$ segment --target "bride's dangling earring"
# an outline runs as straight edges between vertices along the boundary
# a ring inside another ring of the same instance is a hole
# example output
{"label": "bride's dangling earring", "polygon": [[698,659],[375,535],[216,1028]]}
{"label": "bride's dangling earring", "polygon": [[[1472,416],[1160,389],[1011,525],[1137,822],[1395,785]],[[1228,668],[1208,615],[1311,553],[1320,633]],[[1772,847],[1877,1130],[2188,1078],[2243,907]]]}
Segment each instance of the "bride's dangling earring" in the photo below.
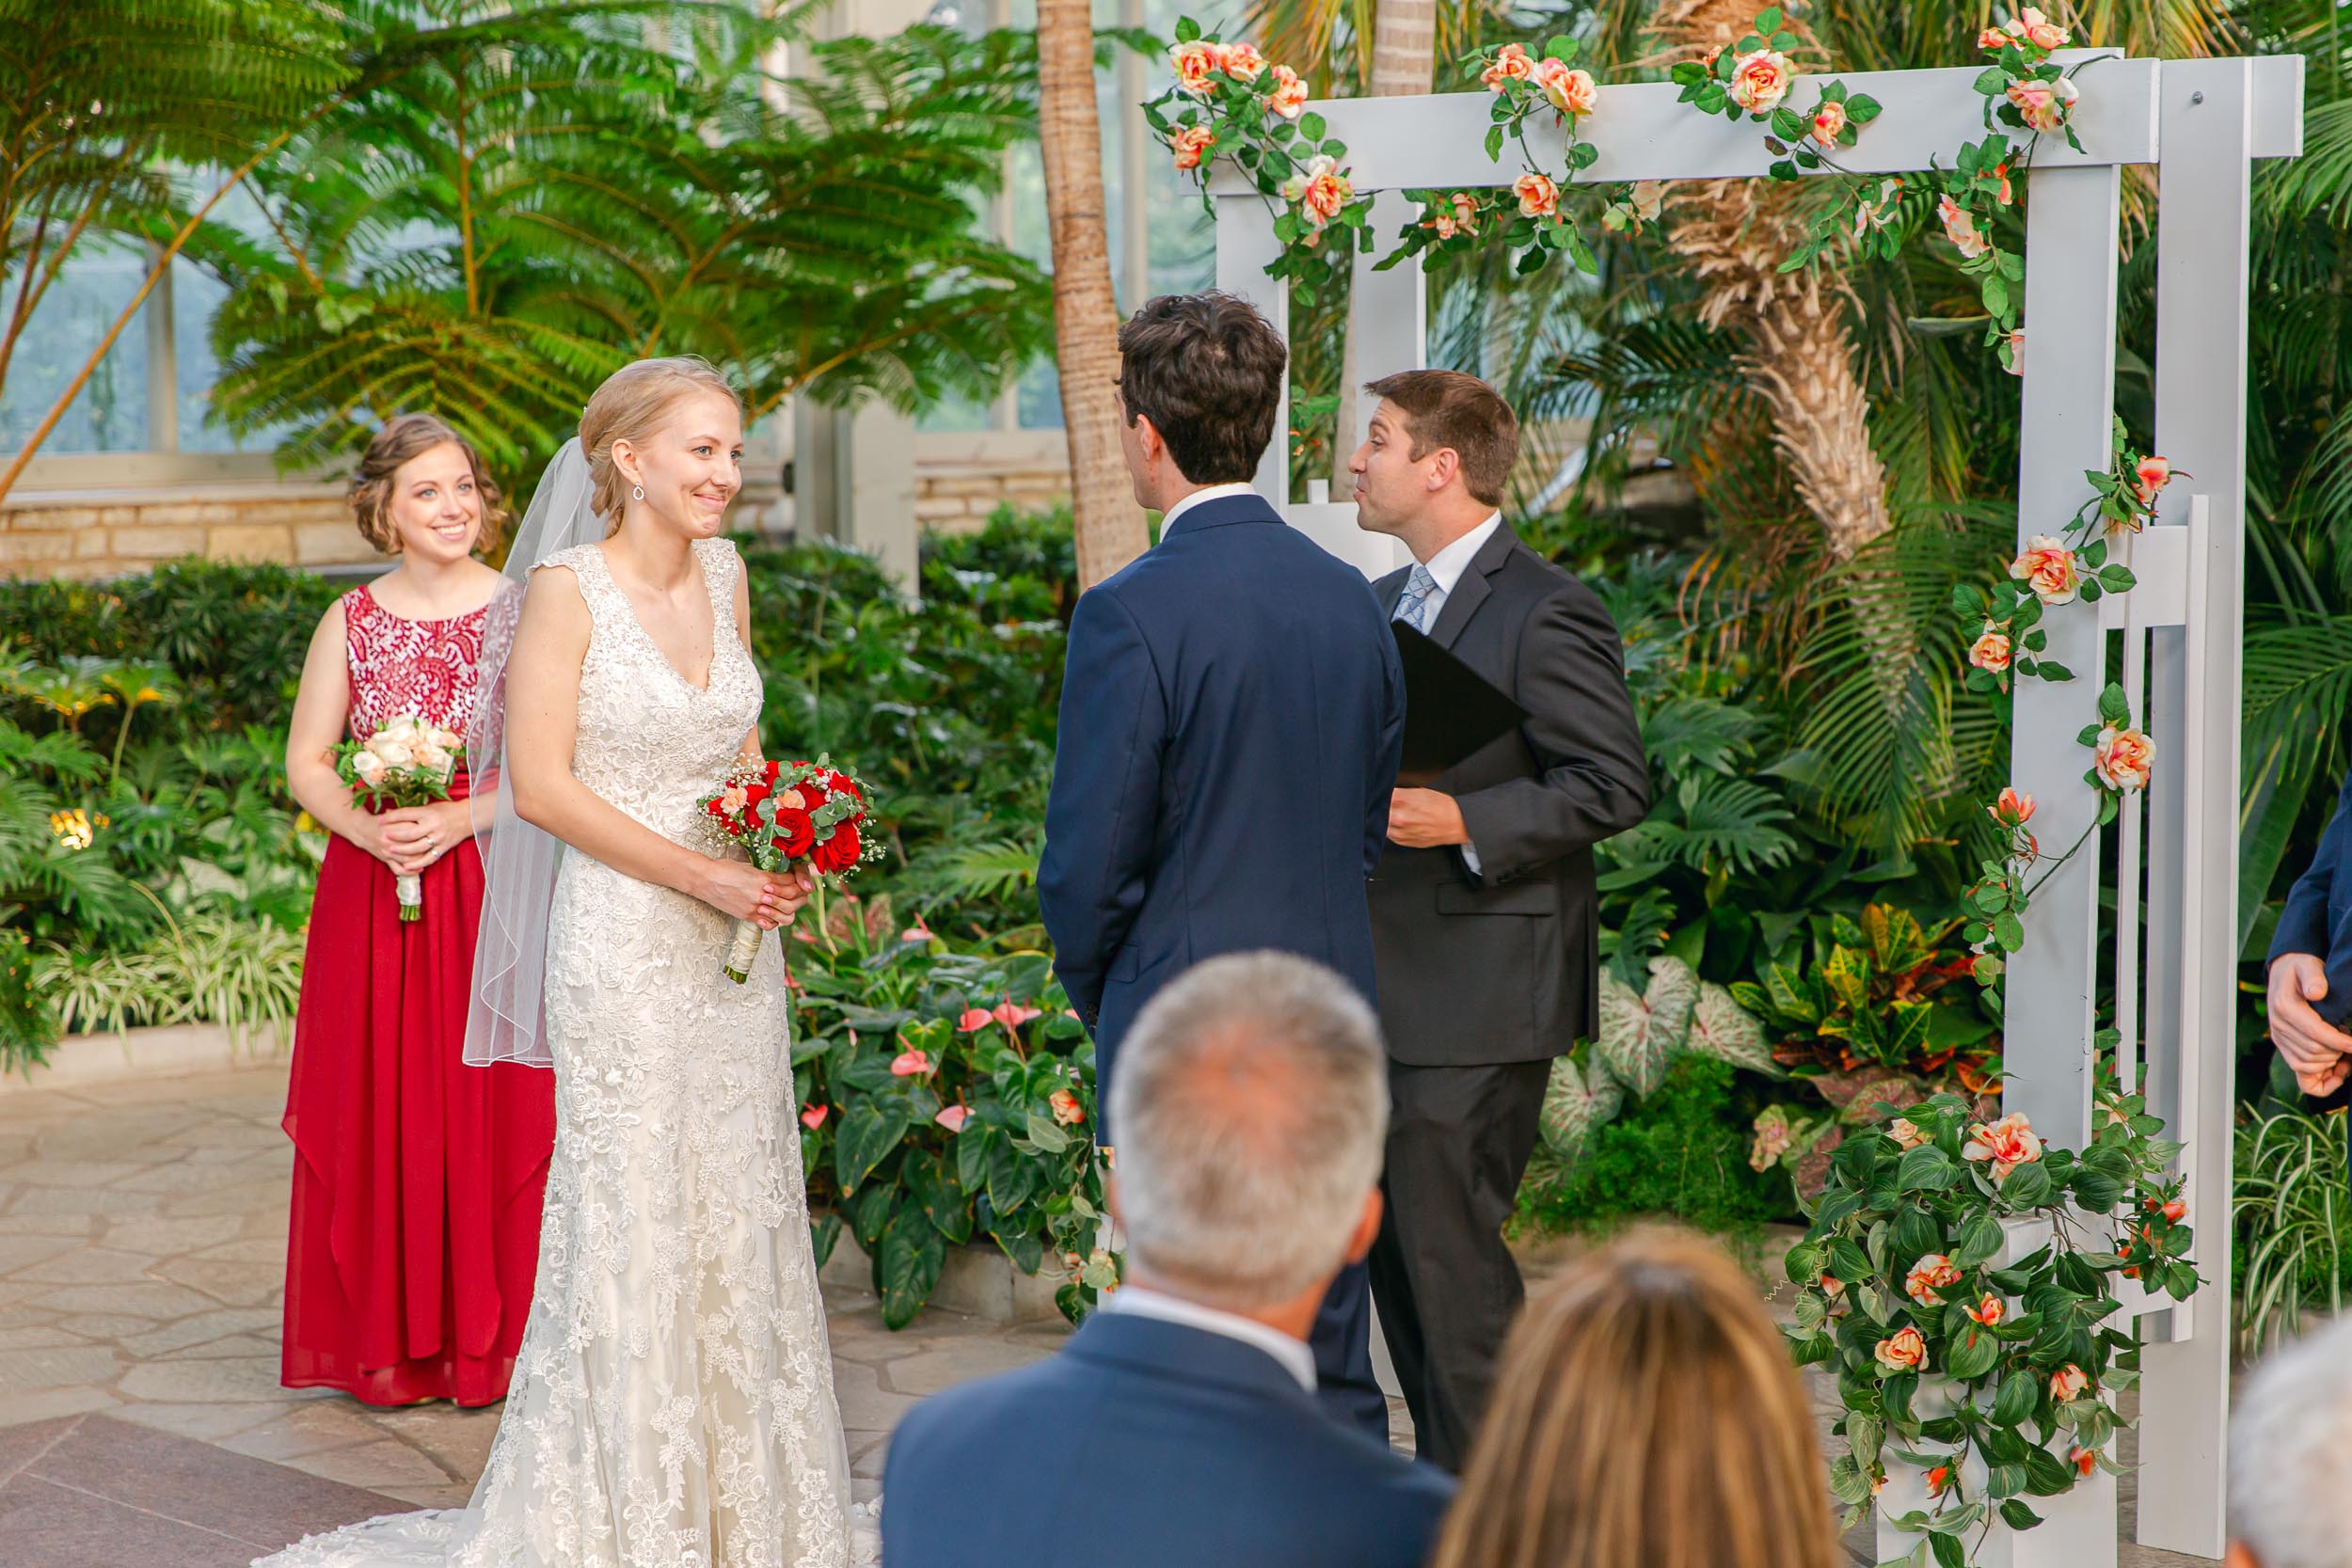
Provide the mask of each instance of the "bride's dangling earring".
{"label": "bride's dangling earring", "polygon": [[645,498],[645,492],[641,483],[632,487],[631,498],[636,500],[643,501]]}

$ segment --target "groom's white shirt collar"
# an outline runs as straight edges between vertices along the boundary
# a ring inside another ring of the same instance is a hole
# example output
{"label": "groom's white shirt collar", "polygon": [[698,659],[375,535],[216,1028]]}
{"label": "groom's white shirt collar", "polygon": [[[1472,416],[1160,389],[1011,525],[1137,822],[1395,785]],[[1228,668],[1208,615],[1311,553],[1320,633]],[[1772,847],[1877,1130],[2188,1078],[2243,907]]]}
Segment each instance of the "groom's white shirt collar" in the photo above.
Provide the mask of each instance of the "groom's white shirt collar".
{"label": "groom's white shirt collar", "polygon": [[1255,494],[1253,485],[1246,482],[1212,485],[1194,491],[1177,501],[1163,514],[1160,525],[1160,537],[1165,538],[1169,529],[1179,518],[1198,505],[1232,497]]}
{"label": "groom's white shirt collar", "polygon": [[1257,1348],[1276,1359],[1310,1395],[1317,1389],[1317,1377],[1312,1353],[1308,1344],[1255,1321],[1139,1286],[1123,1286],[1103,1299],[1098,1309],[1151,1318],[1227,1337]]}

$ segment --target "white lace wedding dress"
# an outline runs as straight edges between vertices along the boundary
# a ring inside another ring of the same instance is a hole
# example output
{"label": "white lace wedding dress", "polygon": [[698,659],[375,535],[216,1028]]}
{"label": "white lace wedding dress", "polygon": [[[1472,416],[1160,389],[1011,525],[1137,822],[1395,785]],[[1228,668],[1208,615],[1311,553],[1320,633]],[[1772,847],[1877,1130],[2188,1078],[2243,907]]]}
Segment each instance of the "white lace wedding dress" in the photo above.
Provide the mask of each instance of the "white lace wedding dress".
{"label": "white lace wedding dress", "polygon": [[[786,966],[771,944],[742,987],[721,974],[733,925],[707,905],[565,851],[550,916],[544,1013],[556,1069],[557,1126],[532,1310],[495,1445],[468,1508],[387,1516],[306,1540],[256,1564],[262,1568],[846,1568],[875,1555],[871,1525],[854,1509],[810,1236],[792,1085]],[[580,685],[574,775],[607,800],[669,839],[696,844],[696,801],[723,775],[760,711],[763,683],[739,640],[732,597],[741,561],[727,542],[695,545],[715,617],[715,654],[706,689],[690,686],[650,639],[593,545],[555,552],[544,564],[572,569],[594,621]]]}

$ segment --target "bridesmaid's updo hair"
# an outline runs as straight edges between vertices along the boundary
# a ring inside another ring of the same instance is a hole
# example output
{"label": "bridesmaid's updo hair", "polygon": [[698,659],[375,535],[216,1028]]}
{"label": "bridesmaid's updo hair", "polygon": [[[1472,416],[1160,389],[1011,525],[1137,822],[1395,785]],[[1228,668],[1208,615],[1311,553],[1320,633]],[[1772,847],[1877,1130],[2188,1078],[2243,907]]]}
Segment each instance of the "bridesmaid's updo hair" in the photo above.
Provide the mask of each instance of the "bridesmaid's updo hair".
{"label": "bridesmaid's updo hair", "polygon": [[490,479],[474,447],[440,418],[422,413],[397,416],[383,426],[366,447],[346,495],[360,534],[378,551],[390,555],[400,548],[398,531],[390,515],[393,476],[405,464],[442,444],[455,445],[464,454],[470,468],[482,512],[481,539],[485,543],[495,538],[508,518],[498,485]]}
{"label": "bridesmaid's updo hair", "polygon": [[618,531],[624,515],[623,499],[629,487],[613,462],[612,448],[618,439],[641,445],[656,432],[681,400],[699,391],[723,396],[741,412],[740,396],[718,370],[697,356],[644,358],[623,367],[600,385],[582,412],[579,436],[592,480],[592,509],[605,521],[607,538]]}

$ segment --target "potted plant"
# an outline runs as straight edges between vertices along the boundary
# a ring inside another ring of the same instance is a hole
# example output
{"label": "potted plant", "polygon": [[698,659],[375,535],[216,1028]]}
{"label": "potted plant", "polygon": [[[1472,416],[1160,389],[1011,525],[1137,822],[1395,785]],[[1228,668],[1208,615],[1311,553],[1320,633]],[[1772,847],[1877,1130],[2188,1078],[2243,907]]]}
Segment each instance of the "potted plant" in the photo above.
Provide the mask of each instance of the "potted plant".
{"label": "potted plant", "polygon": [[1788,1255],[1788,1275],[1802,1288],[1790,1334],[1797,1361],[1834,1369],[1843,1404],[1830,1480],[1852,1525],[1877,1497],[1894,1531],[1918,1535],[1911,1560],[1961,1568],[1995,1529],[2027,1530],[2042,1521],[2033,1500],[2061,1497],[2097,1468],[2118,1471],[2110,1442],[2122,1424],[2110,1398],[2137,1380],[2137,1341],[2119,1298],[2137,1290],[2185,1300],[2200,1282],[2186,1256],[2192,1236],[2169,1165],[2179,1150],[2138,1095],[2099,1094],[2090,1146],[2080,1152],[2044,1146],[2021,1113],[1985,1122],[1961,1096],[1939,1094],[1836,1148],[1805,1239]]}

